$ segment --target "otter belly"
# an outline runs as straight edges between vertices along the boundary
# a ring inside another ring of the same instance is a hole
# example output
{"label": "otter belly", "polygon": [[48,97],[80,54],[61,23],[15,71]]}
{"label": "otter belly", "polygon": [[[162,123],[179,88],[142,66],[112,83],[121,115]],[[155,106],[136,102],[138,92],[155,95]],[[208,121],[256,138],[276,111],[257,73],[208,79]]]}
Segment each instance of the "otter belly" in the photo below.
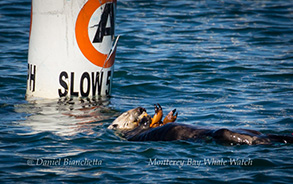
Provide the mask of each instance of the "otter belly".
{"label": "otter belly", "polygon": [[217,130],[209,129],[203,129],[190,125],[174,123],[169,123],[163,126],[155,128],[151,128],[142,130],[138,128],[130,132],[124,133],[125,138],[130,141],[163,141],[186,140],[213,140],[218,143],[237,144],[246,144],[250,145],[257,144],[269,144],[273,142],[289,143],[293,143],[293,137],[289,136],[271,135],[266,135],[254,130],[239,129],[235,130],[223,129],[215,129]]}
{"label": "otter belly", "polygon": [[133,132],[130,136],[126,136],[126,138],[130,141],[166,141],[181,140],[196,139],[203,138],[209,136],[211,136],[213,131],[208,129],[199,129],[193,126],[182,124],[172,123],[168,123],[168,124],[155,128],[151,128],[141,132],[133,135]]}

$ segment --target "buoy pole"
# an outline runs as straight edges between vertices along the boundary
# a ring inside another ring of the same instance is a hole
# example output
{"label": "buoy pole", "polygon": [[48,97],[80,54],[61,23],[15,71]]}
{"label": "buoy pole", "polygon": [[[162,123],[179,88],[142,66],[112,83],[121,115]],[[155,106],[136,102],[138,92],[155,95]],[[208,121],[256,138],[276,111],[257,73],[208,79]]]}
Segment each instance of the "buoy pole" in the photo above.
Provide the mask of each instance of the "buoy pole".
{"label": "buoy pole", "polygon": [[92,98],[100,96],[106,96],[111,94],[111,88],[114,69],[114,64],[117,42],[119,37],[115,38],[115,19],[117,0],[32,0],[31,22],[29,43],[28,66],[26,100],[45,99],[53,99],[63,97],[88,97]]}

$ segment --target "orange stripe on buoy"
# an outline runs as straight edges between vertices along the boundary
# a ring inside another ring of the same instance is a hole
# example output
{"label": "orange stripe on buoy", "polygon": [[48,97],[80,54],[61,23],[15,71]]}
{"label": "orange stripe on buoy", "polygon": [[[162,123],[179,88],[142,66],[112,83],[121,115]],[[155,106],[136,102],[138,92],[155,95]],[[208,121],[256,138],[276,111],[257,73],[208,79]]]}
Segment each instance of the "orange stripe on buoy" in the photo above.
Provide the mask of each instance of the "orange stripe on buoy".
{"label": "orange stripe on buoy", "polygon": [[88,32],[89,22],[92,16],[97,9],[101,6],[106,3],[115,3],[116,1],[117,0],[111,1],[113,0],[99,0],[101,1],[93,0],[89,0],[83,7],[79,13],[76,23],[75,31],[76,39],[76,40],[81,51],[86,58],[91,62],[97,66],[107,68],[111,67],[114,63],[115,58],[111,56],[106,62],[106,60],[108,56],[109,55],[101,53],[92,45]]}

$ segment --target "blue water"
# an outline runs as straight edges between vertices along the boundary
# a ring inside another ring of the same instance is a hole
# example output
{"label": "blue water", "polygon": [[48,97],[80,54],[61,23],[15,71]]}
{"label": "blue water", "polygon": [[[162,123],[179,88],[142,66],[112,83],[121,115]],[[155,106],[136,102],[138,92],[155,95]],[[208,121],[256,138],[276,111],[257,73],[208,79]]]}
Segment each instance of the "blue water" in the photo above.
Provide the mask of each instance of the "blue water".
{"label": "blue water", "polygon": [[242,0],[170,1],[118,0],[116,23],[116,35],[121,34],[115,64],[115,70],[111,97],[95,102],[83,102],[75,101],[64,103],[46,100],[36,103],[29,103],[24,100],[26,87],[28,43],[30,19],[30,0],[0,1],[0,143],[0,183],[193,183],[222,183],[226,182],[241,183],[293,183],[293,145],[283,144],[247,146],[243,145],[224,146],[214,143],[188,142],[184,141],[164,142],[127,142],[105,128],[121,113],[137,106],[144,106],[151,115],[154,103],[160,103],[166,113],[175,107],[179,113],[178,122],[206,127],[247,128],[257,130],[266,133],[293,134],[293,46],[293,2],[286,0],[262,0],[258,1]]}

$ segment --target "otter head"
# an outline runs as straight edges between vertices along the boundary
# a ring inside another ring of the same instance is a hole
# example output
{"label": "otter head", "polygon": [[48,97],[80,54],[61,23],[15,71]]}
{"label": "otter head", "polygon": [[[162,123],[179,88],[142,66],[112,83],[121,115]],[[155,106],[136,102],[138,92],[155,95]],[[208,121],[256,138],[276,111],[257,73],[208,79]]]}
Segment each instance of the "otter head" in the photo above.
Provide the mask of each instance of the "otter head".
{"label": "otter head", "polygon": [[129,110],[130,111],[125,112],[122,114],[112,122],[112,123],[108,128],[108,129],[123,130],[131,130],[137,127],[139,123],[143,117],[147,116],[146,110],[145,109],[141,107],[137,107],[137,108]]}

